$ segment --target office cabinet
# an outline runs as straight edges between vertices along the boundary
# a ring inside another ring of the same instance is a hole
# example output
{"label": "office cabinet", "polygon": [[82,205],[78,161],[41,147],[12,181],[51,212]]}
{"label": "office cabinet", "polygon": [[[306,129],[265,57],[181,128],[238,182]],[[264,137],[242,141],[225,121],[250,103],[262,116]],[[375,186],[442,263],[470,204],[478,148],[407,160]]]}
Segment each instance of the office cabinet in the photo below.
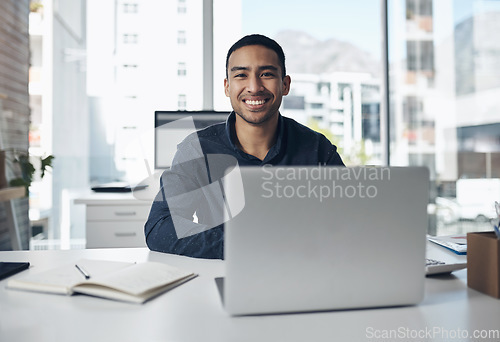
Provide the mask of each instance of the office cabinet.
{"label": "office cabinet", "polygon": [[95,193],[84,197],[75,199],[75,204],[84,204],[86,207],[86,248],[145,247],[144,225],[147,219],[150,210],[151,202],[136,199],[129,193]]}

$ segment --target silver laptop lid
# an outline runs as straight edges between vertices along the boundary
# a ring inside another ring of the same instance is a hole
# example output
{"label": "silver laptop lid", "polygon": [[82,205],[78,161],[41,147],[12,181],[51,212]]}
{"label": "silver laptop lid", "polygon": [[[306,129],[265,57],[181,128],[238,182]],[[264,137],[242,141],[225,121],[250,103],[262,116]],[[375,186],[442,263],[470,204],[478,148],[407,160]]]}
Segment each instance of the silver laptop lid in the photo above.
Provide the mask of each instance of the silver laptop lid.
{"label": "silver laptop lid", "polygon": [[[232,315],[308,311],[416,304],[423,298],[429,179],[428,169],[420,167],[395,168],[381,167],[312,167],[240,167],[241,177],[227,177],[224,187],[228,203],[238,203],[243,209],[225,224],[225,243],[226,277],[224,283],[224,306]],[[240,203],[243,189],[245,203]]]}

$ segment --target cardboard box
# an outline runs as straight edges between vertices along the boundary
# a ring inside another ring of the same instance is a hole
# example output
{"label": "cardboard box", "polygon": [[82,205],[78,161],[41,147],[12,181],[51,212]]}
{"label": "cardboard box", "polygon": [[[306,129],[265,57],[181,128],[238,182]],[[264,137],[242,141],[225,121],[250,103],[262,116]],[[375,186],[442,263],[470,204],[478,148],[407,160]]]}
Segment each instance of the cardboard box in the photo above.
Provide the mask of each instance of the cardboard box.
{"label": "cardboard box", "polygon": [[500,241],[496,236],[494,232],[482,232],[478,233],[467,233],[467,282],[469,287],[476,290],[500,299]]}

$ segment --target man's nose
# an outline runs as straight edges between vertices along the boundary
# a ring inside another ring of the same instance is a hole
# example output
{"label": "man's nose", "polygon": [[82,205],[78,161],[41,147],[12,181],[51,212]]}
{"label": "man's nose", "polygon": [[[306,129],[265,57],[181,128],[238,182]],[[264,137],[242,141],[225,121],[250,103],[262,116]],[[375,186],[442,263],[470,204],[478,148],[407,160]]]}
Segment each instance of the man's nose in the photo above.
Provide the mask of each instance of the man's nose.
{"label": "man's nose", "polygon": [[253,76],[249,78],[249,82],[247,87],[248,91],[252,93],[256,93],[262,90],[263,88],[262,80],[257,76]]}

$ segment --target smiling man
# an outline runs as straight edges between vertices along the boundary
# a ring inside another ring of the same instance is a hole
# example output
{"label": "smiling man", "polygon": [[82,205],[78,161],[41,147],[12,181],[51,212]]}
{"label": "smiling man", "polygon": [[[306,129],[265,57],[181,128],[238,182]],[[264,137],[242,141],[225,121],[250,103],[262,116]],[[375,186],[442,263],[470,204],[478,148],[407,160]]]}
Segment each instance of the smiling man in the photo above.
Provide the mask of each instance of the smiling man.
{"label": "smiling man", "polygon": [[229,49],[226,59],[226,77],[224,81],[225,94],[229,97],[233,111],[225,122],[208,127],[189,136],[179,144],[171,168],[161,176],[161,188],[152,206],[148,220],[145,225],[146,243],[151,250],[204,258],[223,258],[223,204],[217,187],[210,186],[224,176],[224,170],[233,162],[223,158],[213,159],[211,155],[225,155],[241,166],[288,165],[340,165],[344,165],[334,145],[324,136],[280,114],[279,110],[283,97],[290,92],[291,78],[286,73],[284,52],[278,43],[264,35],[250,35],[242,38]]}
{"label": "smiling man", "polygon": [[[280,63],[280,59],[275,51],[263,45],[247,45],[229,52],[227,64],[227,76],[224,81],[225,93],[230,99],[233,110],[236,114],[234,128],[235,133],[233,138],[240,149],[249,154],[263,160],[270,148],[276,142],[279,111],[283,96],[288,94],[290,85],[290,77],[284,75],[284,64]],[[254,39],[264,39],[254,35]]]}

